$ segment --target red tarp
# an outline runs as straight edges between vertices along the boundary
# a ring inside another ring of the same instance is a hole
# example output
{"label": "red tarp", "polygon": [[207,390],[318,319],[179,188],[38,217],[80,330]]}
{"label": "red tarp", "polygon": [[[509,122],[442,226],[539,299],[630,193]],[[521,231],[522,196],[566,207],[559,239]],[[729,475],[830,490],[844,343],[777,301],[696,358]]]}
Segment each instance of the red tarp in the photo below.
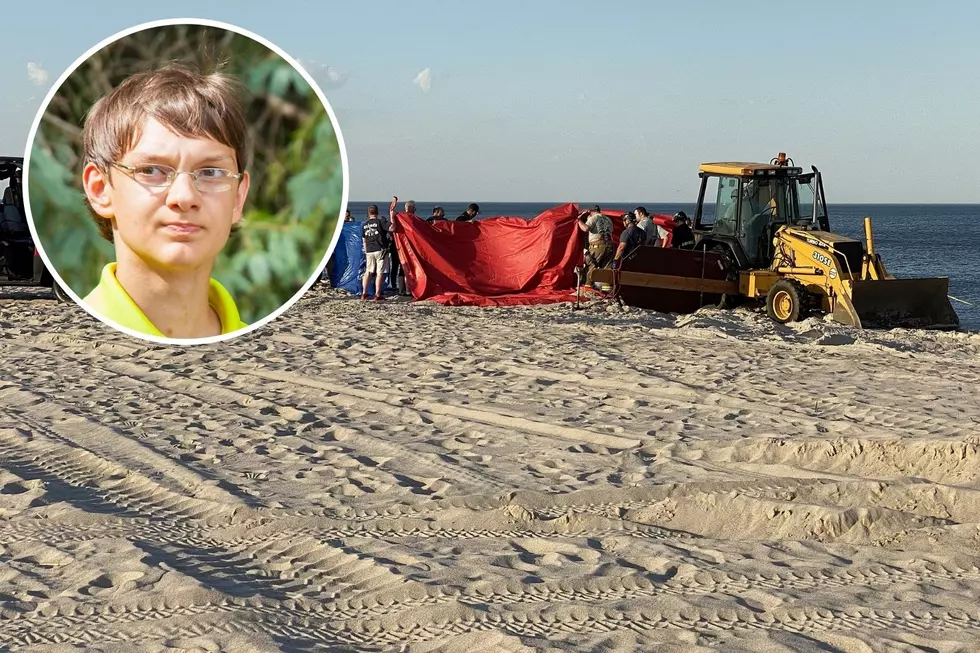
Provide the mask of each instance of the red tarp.
{"label": "red tarp", "polygon": [[[582,264],[587,235],[576,227],[579,205],[569,203],[552,208],[531,219],[504,216],[464,222],[445,220],[429,222],[406,213],[396,213],[395,241],[404,270],[408,289],[417,300],[429,300],[448,305],[499,306],[573,301],[576,281],[574,266]],[[615,243],[622,230],[621,211],[603,210],[613,221]]]}

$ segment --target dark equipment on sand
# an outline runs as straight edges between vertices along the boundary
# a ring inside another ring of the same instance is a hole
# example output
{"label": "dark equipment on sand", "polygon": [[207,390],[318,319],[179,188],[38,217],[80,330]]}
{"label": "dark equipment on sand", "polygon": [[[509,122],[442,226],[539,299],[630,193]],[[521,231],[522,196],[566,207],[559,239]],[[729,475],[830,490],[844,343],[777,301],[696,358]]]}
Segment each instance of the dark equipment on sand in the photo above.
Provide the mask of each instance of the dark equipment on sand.
{"label": "dark equipment on sand", "polygon": [[0,206],[0,287],[11,286],[47,287],[52,289],[56,297],[61,301],[71,301],[69,296],[64,291],[44,265],[35,247],[25,215],[22,183],[23,157],[0,157],[0,182],[7,182]]}
{"label": "dark equipment on sand", "polygon": [[[949,278],[898,278],[888,273],[880,255],[875,251],[870,217],[864,219],[864,241],[831,232],[820,172],[814,167],[806,174],[782,153],[767,164],[731,162],[701,164],[699,175],[702,181],[693,226],[696,242],[692,250],[640,248],[624,260],[619,270],[595,270],[590,281],[609,285],[626,304],[663,312],[688,313],[710,304],[730,308],[747,300],[764,301],[769,317],[780,324],[803,319],[812,313],[830,314],[836,322],[860,328],[956,329],[960,322],[948,298]],[[717,179],[718,188],[713,217],[707,215],[704,204],[708,183]]]}

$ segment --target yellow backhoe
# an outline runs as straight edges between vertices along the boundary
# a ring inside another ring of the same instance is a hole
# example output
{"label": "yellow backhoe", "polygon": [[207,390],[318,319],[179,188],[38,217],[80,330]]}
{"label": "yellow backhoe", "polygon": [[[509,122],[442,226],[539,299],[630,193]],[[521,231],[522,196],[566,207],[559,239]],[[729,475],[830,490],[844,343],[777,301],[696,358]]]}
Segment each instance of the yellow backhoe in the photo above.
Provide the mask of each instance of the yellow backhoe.
{"label": "yellow backhoe", "polygon": [[[871,218],[865,217],[863,241],[831,232],[820,172],[814,167],[806,173],[782,153],[767,164],[732,162],[704,163],[700,167],[701,186],[693,222],[696,241],[693,250],[640,247],[615,270],[596,270],[591,280],[613,285],[626,303],[668,312],[687,312],[712,303],[730,307],[747,299],[765,301],[767,314],[780,324],[802,319],[812,312],[830,313],[836,322],[861,328],[889,328],[956,329],[960,322],[948,298],[948,277],[898,278],[888,273],[874,245]],[[714,206],[704,204],[710,186],[717,184]]]}

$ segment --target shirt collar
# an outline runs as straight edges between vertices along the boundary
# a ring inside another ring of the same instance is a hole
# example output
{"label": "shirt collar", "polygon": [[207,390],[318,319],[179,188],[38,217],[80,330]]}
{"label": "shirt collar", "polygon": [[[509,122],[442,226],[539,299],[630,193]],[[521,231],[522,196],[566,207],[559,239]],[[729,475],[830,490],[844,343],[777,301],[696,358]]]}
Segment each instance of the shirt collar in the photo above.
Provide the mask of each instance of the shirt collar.
{"label": "shirt collar", "polygon": [[[166,337],[147,317],[119,282],[116,276],[117,262],[111,262],[104,266],[98,287],[92,294],[96,296],[97,309],[110,319],[126,327],[142,333],[162,337]],[[215,279],[209,279],[208,302],[220,319],[222,335],[247,327],[242,321],[234,300],[225,288]]]}

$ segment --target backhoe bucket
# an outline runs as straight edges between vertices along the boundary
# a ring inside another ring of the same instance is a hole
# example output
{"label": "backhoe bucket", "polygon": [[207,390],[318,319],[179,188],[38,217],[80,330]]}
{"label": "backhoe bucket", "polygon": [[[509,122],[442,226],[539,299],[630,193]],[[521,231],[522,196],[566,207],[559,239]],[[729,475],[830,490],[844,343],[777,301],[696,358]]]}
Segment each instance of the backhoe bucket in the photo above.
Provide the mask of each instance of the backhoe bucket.
{"label": "backhoe bucket", "polygon": [[948,298],[948,277],[932,278],[851,281],[852,292],[850,298],[839,297],[833,316],[836,321],[861,328],[877,328],[956,329],[959,325],[959,319]]}

